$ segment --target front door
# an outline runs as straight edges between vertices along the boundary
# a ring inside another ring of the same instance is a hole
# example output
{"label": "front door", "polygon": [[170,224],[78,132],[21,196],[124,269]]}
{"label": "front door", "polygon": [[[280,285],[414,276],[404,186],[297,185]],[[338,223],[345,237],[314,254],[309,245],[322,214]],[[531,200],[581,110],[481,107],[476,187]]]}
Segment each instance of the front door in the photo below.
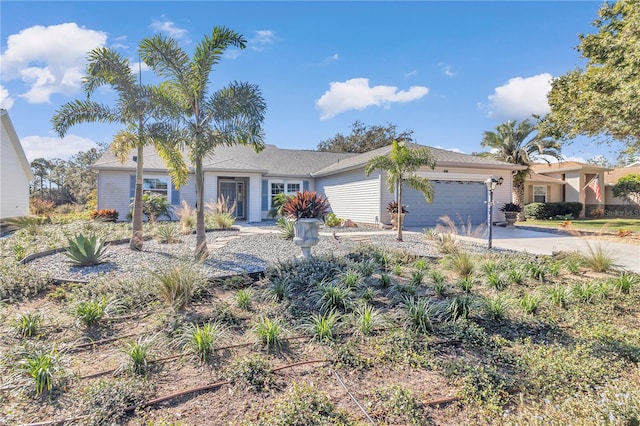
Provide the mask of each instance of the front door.
{"label": "front door", "polygon": [[219,193],[226,201],[229,206],[233,205],[234,201],[236,204],[236,209],[235,216],[239,219],[245,219],[245,214],[244,203],[245,199],[244,182],[232,181],[220,181],[219,186]]}

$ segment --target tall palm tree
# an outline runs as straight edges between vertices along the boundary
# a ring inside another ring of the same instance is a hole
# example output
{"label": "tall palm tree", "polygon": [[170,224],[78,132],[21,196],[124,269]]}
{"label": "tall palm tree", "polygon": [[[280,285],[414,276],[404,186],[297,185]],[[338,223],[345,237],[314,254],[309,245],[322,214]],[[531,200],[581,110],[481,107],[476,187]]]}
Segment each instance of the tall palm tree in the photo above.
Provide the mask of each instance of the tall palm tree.
{"label": "tall palm tree", "polygon": [[258,87],[252,84],[235,82],[209,95],[209,78],[214,66],[219,62],[227,48],[232,47],[244,49],[247,41],[239,34],[224,27],[214,27],[211,34],[198,43],[191,58],[178,44],[174,39],[160,35],[142,40],[140,44],[141,59],[165,80],[160,87],[176,126],[176,134],[180,139],[180,146],[186,148],[195,173],[196,195],[196,244],[195,255],[196,259],[205,259],[208,255],[204,219],[204,179],[203,160],[214,152],[217,146],[229,146],[237,144],[252,145],[257,152],[265,147],[262,125],[266,108],[266,104]]}
{"label": "tall palm tree", "polygon": [[524,183],[530,172],[530,165],[537,159],[549,162],[544,156],[561,159],[560,151],[561,147],[558,142],[550,138],[543,138],[539,133],[533,134],[538,131],[537,125],[531,123],[528,118],[519,123],[515,121],[508,121],[497,126],[495,131],[486,131],[481,142],[482,147],[491,147],[491,151],[479,154],[483,156],[488,157],[514,164],[525,166],[528,168],[516,172],[513,179],[513,189],[512,202],[522,207],[524,203]]}
{"label": "tall palm tree", "polygon": [[430,150],[425,147],[411,148],[407,147],[405,141],[401,141],[393,140],[390,153],[387,155],[381,155],[370,159],[365,166],[365,175],[368,177],[374,170],[379,169],[383,170],[386,174],[386,181],[388,189],[391,193],[395,193],[397,188],[398,219],[397,228],[398,228],[397,241],[403,241],[402,230],[403,221],[402,210],[402,191],[405,184],[409,187],[421,191],[427,202],[432,203],[434,194],[432,186],[430,182],[427,178],[416,175],[415,172],[422,167],[429,167],[434,170],[436,164]]}
{"label": "tall palm tree", "polygon": [[[113,50],[101,47],[89,52],[86,76],[83,79],[83,89],[87,96],[86,100],[76,100],[65,104],[57,110],[52,120],[54,130],[62,138],[73,125],[90,122],[120,123],[126,126],[128,130],[122,130],[115,136],[112,148],[124,163],[130,149],[137,148],[136,173],[132,230],[130,249],[139,250],[143,247],[142,215],[142,197],[144,146],[149,143],[153,143],[166,164],[175,186],[179,186],[187,180],[187,169],[170,140],[171,134],[162,123],[154,121],[157,110],[154,99],[157,89],[152,86],[140,84],[130,66],[129,61]],[[89,99],[97,88],[104,85],[109,85],[116,91],[118,98],[114,108]]]}

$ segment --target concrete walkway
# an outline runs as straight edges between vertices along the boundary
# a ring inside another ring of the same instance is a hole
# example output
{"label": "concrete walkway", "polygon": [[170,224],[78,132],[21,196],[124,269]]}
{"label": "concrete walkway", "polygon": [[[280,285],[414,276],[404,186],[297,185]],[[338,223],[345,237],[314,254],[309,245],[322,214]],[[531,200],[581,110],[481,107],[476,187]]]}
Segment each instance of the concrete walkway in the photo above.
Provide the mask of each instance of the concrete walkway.
{"label": "concrete walkway", "polygon": [[[551,255],[556,252],[562,251],[566,252],[577,251],[588,255],[590,248],[596,251],[600,247],[613,258],[615,265],[620,268],[640,273],[640,245],[617,242],[587,237],[581,237],[517,228],[519,227],[510,228],[494,226],[493,231],[492,244],[494,248],[505,249],[524,252],[532,254]],[[259,224],[251,224],[243,223],[235,225],[240,227],[241,232],[262,233],[278,232],[277,228],[269,229],[258,229]],[[383,234],[395,235],[396,231],[386,230],[375,231],[367,230],[362,232],[356,231],[341,235],[352,237],[360,235]],[[480,244],[488,245],[487,235],[482,238],[477,238],[462,236],[458,238]],[[402,232],[409,233],[416,233],[423,234],[422,229],[414,228],[409,228]],[[331,232],[324,231],[321,235],[331,235]]]}
{"label": "concrete walkway", "polygon": [[[631,271],[640,272],[640,245],[617,242],[587,237],[573,236],[523,229],[494,226],[492,242],[493,247],[525,252],[535,254],[551,255],[555,252],[565,251],[563,252],[577,251],[588,255],[590,249],[597,250],[601,247],[608,254],[612,257],[617,267]],[[466,237],[460,237],[481,244],[488,244],[488,238],[481,239]]]}

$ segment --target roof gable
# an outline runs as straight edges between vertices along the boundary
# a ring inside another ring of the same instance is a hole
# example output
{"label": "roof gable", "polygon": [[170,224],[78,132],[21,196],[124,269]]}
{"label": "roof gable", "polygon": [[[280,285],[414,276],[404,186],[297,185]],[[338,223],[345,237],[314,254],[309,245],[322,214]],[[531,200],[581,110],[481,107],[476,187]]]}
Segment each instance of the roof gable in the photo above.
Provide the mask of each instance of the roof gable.
{"label": "roof gable", "polygon": [[8,113],[6,109],[0,109],[0,118],[4,135],[5,131],[8,137],[8,142],[3,139],[2,143],[10,143],[18,158],[26,176],[31,181],[35,180],[30,164],[27,158]]}

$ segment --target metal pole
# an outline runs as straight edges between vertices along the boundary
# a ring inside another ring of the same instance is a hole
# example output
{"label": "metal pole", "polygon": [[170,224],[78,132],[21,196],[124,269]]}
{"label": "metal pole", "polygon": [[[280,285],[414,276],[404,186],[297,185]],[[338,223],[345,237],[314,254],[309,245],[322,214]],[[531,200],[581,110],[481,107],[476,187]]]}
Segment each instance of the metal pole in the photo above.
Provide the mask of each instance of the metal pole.
{"label": "metal pole", "polygon": [[492,221],[493,199],[493,189],[492,186],[489,190],[488,201],[488,247],[490,250],[492,247]]}

